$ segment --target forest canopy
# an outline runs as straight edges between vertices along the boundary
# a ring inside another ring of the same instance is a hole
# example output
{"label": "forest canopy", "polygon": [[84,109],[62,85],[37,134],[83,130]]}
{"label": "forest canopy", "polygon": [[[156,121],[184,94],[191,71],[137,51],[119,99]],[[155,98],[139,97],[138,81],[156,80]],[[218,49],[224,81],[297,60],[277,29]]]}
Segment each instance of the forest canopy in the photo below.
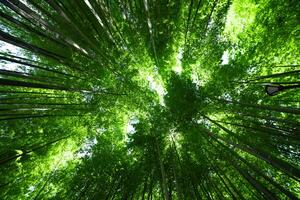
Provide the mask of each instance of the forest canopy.
{"label": "forest canopy", "polygon": [[27,199],[56,199],[76,200],[85,199],[136,200],[234,199],[238,200],[259,199],[300,199],[300,6],[300,0],[84,0],[1,0],[0,7],[0,199],[6,200]]}

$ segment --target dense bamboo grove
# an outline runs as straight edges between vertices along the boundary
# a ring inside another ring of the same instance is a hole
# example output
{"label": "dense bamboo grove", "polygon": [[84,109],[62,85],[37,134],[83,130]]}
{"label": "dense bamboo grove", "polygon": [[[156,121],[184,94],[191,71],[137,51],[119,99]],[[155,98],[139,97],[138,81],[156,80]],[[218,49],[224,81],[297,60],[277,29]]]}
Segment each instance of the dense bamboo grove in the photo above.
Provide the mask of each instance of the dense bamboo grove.
{"label": "dense bamboo grove", "polygon": [[185,200],[204,199],[234,199],[238,200],[259,199],[300,199],[300,89],[284,90],[273,96],[266,95],[265,84],[292,86],[300,84],[300,0],[294,0],[68,0],[0,0],[0,199],[8,200],[25,199],[64,199],[68,200],[91,199]]}

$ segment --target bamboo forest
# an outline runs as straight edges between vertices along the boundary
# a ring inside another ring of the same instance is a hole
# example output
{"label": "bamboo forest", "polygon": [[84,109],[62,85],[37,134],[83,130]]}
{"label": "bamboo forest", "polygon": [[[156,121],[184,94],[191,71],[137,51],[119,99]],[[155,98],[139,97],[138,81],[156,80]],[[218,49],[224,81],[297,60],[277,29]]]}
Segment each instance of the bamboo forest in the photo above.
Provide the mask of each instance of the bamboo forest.
{"label": "bamboo forest", "polygon": [[68,200],[212,200],[300,199],[300,0],[0,0],[0,200],[37,200],[41,199]]}

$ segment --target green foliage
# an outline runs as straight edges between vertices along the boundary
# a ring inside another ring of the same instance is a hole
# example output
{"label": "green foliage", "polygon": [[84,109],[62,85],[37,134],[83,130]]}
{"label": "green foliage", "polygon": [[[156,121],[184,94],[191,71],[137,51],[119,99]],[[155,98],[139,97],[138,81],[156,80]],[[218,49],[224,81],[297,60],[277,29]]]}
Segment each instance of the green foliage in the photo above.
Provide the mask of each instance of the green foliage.
{"label": "green foliage", "polygon": [[201,88],[197,90],[197,86],[191,80],[178,75],[174,73],[172,73],[170,78],[167,84],[167,93],[165,97],[166,106],[169,108],[170,112],[171,119],[175,121],[175,123],[186,122],[191,121],[199,111],[199,109],[205,107],[203,102],[205,97],[201,92]]}
{"label": "green foliage", "polygon": [[244,0],[214,0],[166,1],[146,0],[142,1],[64,0],[49,1],[35,0],[2,0],[0,7],[0,199],[10,200],[21,199],[162,199],[166,200],[199,199],[300,199],[300,157],[300,95],[299,88],[284,90],[273,96],[268,96],[265,91],[266,84],[289,86],[299,85],[300,59],[300,2],[296,0]]}

